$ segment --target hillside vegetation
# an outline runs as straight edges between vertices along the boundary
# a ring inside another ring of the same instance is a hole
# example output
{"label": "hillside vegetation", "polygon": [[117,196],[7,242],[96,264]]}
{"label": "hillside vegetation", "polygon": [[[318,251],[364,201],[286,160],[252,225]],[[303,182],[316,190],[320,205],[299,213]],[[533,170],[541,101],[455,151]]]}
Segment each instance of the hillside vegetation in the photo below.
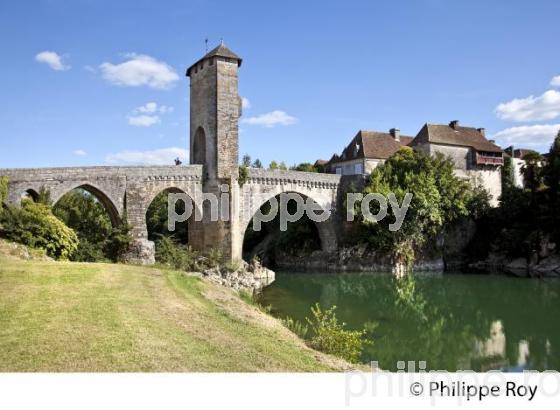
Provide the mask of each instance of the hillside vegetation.
{"label": "hillside vegetation", "polygon": [[347,363],[312,350],[276,320],[242,301],[234,292],[185,273],[148,267],[129,266],[117,264],[58,262],[42,259],[21,260],[21,254],[3,242],[0,247],[0,371],[97,371],[101,372],[126,371],[328,371],[348,369]]}

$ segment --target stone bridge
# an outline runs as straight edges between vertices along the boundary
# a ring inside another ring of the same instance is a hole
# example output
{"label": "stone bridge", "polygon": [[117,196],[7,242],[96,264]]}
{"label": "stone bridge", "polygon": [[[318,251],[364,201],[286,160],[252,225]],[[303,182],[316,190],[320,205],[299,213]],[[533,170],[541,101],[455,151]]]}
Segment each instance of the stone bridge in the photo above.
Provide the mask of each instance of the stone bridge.
{"label": "stone bridge", "polygon": [[[140,263],[154,263],[153,245],[147,239],[146,213],[154,198],[161,192],[184,192],[193,202],[195,211],[189,220],[189,244],[199,251],[206,251],[212,248],[219,248],[232,259],[241,258],[243,239],[250,221],[263,204],[280,193],[293,192],[312,199],[324,209],[331,212],[331,219],[317,224],[322,249],[331,251],[337,248],[337,236],[336,209],[340,176],[336,175],[250,168],[245,182],[241,187],[233,185],[229,196],[231,217],[229,222],[211,221],[205,217],[204,210],[211,202],[203,195],[207,191],[203,179],[203,165],[183,166],[140,166],[114,167],[108,166],[22,169],[0,169],[0,175],[9,177],[8,202],[18,204],[24,196],[36,198],[43,188],[49,191],[53,206],[65,194],[79,187],[92,194],[102,203],[109,214],[114,225],[118,224],[125,218],[132,229],[131,233],[135,242],[129,260]],[[201,221],[195,221],[196,212],[202,216]],[[218,201],[224,200],[217,194]]]}
{"label": "stone bridge", "polygon": [[[340,201],[340,179],[339,175],[249,168],[243,183],[239,182],[238,124],[241,113],[241,100],[238,94],[238,70],[243,60],[222,44],[201,58],[187,70],[186,74],[190,79],[190,166],[115,166],[15,169],[0,169],[0,175],[9,176],[9,201],[14,204],[20,203],[23,194],[35,198],[41,189],[48,189],[54,204],[66,193],[76,188],[83,188],[95,196],[106,208],[114,225],[126,218],[132,229],[133,243],[128,256],[129,260],[144,263],[154,263],[154,244],[148,240],[146,213],[153,199],[161,192],[182,192],[188,195],[194,204],[195,215],[188,220],[189,244],[195,249],[203,251],[218,247],[229,260],[241,259],[244,234],[256,211],[267,201],[283,192],[294,192],[312,200],[331,213],[331,217],[317,226],[323,250],[333,251],[337,246],[336,206]],[[207,198],[210,194],[217,198],[219,207],[228,209],[229,219],[216,221],[211,218],[212,201]]]}

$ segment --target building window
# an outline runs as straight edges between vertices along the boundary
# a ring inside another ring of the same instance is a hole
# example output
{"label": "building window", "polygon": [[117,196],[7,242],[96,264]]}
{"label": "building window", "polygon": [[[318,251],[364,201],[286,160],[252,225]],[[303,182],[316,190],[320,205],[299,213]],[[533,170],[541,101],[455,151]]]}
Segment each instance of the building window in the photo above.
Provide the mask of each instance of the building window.
{"label": "building window", "polygon": [[362,163],[357,163],[359,164],[355,164],[355,174],[360,175],[364,173],[364,168]]}
{"label": "building window", "polygon": [[336,167],[335,172],[337,173],[335,174],[342,175],[342,168],[340,167]]}

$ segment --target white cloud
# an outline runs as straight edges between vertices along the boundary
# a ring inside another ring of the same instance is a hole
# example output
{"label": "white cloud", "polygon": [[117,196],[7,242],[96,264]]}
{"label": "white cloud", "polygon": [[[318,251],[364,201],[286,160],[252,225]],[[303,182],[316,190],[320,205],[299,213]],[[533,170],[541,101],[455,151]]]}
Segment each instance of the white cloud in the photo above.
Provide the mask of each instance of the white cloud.
{"label": "white cloud", "polygon": [[156,124],[160,123],[161,121],[159,114],[164,114],[168,113],[173,112],[174,108],[175,107],[163,105],[159,106],[154,102],[149,102],[144,105],[136,108],[132,112],[128,117],[128,124],[134,126],[149,127]]}
{"label": "white cloud", "polygon": [[73,151],[73,154],[77,156],[86,156],[87,154],[87,152],[81,149],[78,149]]}
{"label": "white cloud", "polygon": [[132,53],[125,56],[129,59],[121,64],[114,64],[107,62],[102,63],[99,67],[101,71],[103,78],[112,83],[117,85],[134,87],[141,86],[146,86],[157,89],[167,89],[173,86],[175,82],[179,80],[179,76],[171,66],[150,56]]}
{"label": "white cloud", "polygon": [[95,73],[97,72],[96,68],[91,66],[92,65],[87,65],[83,66],[83,68],[84,70],[89,72],[91,73]]}
{"label": "white cloud", "polygon": [[505,129],[496,133],[493,137],[504,146],[514,145],[519,147],[524,146],[531,148],[541,148],[546,149],[551,143],[560,128],[560,124],[546,124],[544,125],[518,126]]}
{"label": "white cloud", "polygon": [[560,87],[560,75],[553,77],[551,81],[550,85],[554,87]]}
{"label": "white cloud", "polygon": [[189,151],[185,149],[176,147],[169,147],[171,148],[166,148],[144,151],[124,151],[108,155],[105,159],[107,163],[112,164],[135,165],[173,165],[175,158],[179,157],[184,163],[188,162],[189,155]]}
{"label": "white cloud", "polygon": [[161,122],[160,117],[156,115],[140,115],[136,116],[129,116],[128,119],[128,124],[133,126],[148,127],[157,124]]}
{"label": "white cloud", "polygon": [[174,108],[174,107],[170,106],[166,106],[164,105],[158,106],[157,103],[153,102],[149,102],[144,105],[137,108],[132,112],[137,113],[146,113],[150,114],[159,112],[160,113],[166,113],[173,112]]}
{"label": "white cloud", "polygon": [[283,111],[276,110],[274,111],[257,116],[242,119],[243,123],[254,125],[261,125],[268,128],[274,127],[276,125],[289,125],[293,124],[297,122],[296,118],[289,115]]}
{"label": "white cloud", "polygon": [[63,57],[52,51],[44,51],[39,53],[35,56],[35,60],[38,62],[47,64],[52,70],[60,71],[68,70],[72,67],[63,63]]}
{"label": "white cloud", "polygon": [[555,90],[549,90],[537,97],[531,96],[525,98],[517,99],[504,103],[499,104],[496,109],[496,113],[499,118],[504,120],[523,121],[527,121],[550,120],[560,116],[560,92]]}
{"label": "white cloud", "polygon": [[248,98],[242,97],[242,108],[245,109],[249,109],[251,108],[251,104]]}

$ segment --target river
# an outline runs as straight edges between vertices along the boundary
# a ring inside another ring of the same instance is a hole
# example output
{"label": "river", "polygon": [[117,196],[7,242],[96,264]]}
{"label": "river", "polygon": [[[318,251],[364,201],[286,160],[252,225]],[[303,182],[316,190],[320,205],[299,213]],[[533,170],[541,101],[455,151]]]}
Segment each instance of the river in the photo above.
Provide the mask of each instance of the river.
{"label": "river", "polygon": [[560,369],[560,280],[523,279],[499,275],[453,274],[418,274],[399,279],[389,274],[344,273],[336,274],[320,274],[279,272],[274,283],[263,290],[260,303],[271,306],[273,315],[280,317],[289,316],[302,322],[310,315],[310,307],[317,302],[324,308],[336,305],[337,317],[353,329],[366,329],[368,340],[373,342],[365,347],[361,359],[365,363],[377,361],[380,367],[387,370],[397,370],[399,361],[414,361],[417,369],[419,361],[425,361],[427,370],[468,370],[484,371],[495,369],[510,371]]}

